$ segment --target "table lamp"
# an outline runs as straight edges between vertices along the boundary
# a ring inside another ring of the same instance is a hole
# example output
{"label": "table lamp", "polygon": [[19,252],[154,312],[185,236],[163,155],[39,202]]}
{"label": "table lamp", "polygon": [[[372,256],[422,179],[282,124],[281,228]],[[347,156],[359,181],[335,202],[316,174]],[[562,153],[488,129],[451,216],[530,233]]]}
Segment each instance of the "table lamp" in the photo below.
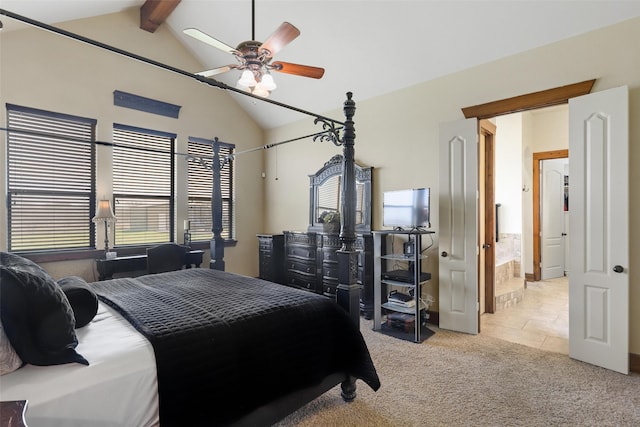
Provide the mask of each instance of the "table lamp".
{"label": "table lamp", "polygon": [[118,220],[115,216],[111,207],[110,200],[100,200],[98,206],[96,215],[92,218],[93,223],[104,222],[105,234],[105,259],[111,259],[116,257],[118,253],[109,251],[109,224],[114,223]]}

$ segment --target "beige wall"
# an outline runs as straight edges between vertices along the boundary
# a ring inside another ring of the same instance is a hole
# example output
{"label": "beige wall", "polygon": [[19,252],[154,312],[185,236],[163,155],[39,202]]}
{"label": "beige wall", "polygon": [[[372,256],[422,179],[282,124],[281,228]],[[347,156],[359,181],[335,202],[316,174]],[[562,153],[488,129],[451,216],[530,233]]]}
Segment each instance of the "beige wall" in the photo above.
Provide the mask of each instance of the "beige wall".
{"label": "beige wall", "polygon": [[498,117],[495,121],[496,126],[495,151],[495,202],[500,204],[499,232],[522,234],[522,228],[522,112]]}
{"label": "beige wall", "polygon": [[[496,61],[370,100],[358,100],[357,86],[352,88],[357,107],[355,118],[356,130],[356,160],[364,165],[375,167],[374,173],[373,200],[374,228],[381,228],[381,195],[384,190],[425,186],[438,188],[438,123],[463,119],[461,108],[595,78],[594,92],[628,84],[630,92],[630,164],[640,163],[640,53],[636,45],[640,37],[640,19],[633,19],[614,26]],[[267,220],[264,227],[270,231],[305,227],[308,207],[306,174],[314,172],[336,149],[327,145],[301,142],[267,152],[265,159],[266,181]],[[632,267],[640,264],[640,226],[633,220],[630,225],[630,308],[631,351],[640,355],[640,294],[640,273]],[[269,143],[315,131],[310,120],[270,131],[267,135]],[[640,168],[630,168],[630,218],[640,218]],[[434,212],[432,219],[434,230],[438,230],[438,195],[432,198]],[[428,267],[437,279],[437,248],[434,248]],[[523,139],[526,143],[530,129],[529,119],[523,117]],[[437,280],[432,280],[427,292],[437,295]],[[337,119],[342,119],[341,109],[325,114]],[[525,160],[531,153],[523,150]],[[278,180],[274,180],[276,162]],[[344,97],[335,101],[341,103]]]}
{"label": "beige wall", "polygon": [[[525,186],[531,190],[533,186],[533,178],[538,179],[532,176],[533,164],[533,154],[549,151],[568,149],[569,139],[568,105],[549,109],[522,113],[526,119],[527,127],[523,131],[523,151],[530,154],[523,159],[526,172]],[[525,225],[526,231],[523,238],[524,251],[526,255],[524,261],[525,273],[533,275],[534,270],[533,265],[533,191],[523,192],[523,206],[529,207],[522,214],[526,218]]]}
{"label": "beige wall", "polygon": [[[262,145],[263,132],[227,93],[183,76],[36,28],[0,33],[0,102],[14,104],[97,119],[97,140],[111,142],[113,122],[169,132],[177,134],[176,151],[185,153],[188,136],[208,138],[218,137],[223,141],[235,143],[240,150]],[[195,72],[202,67],[181,46],[164,25],[152,34],[139,29],[139,16],[134,9],[131,13],[122,13],[64,24],[64,29],[178,68]],[[260,175],[262,168],[262,154],[240,156],[236,161],[236,192],[237,247],[227,248],[225,260],[228,270],[248,275],[257,275],[258,266],[256,233],[262,231],[263,181]],[[113,90],[118,90],[182,106],[178,119],[113,106]],[[94,279],[96,274],[93,260],[42,264],[55,278],[70,274],[80,275],[88,280]],[[111,193],[111,155],[109,147],[98,147],[98,170],[97,197],[109,197]],[[177,179],[176,184],[178,236],[182,235],[182,221],[186,216],[186,162],[176,157]],[[6,250],[6,207],[0,207],[0,250]],[[6,188],[5,158],[2,158],[3,172],[0,176],[0,188]],[[0,153],[5,154],[5,138],[1,137]],[[1,126],[6,127],[5,114],[1,114]]]}

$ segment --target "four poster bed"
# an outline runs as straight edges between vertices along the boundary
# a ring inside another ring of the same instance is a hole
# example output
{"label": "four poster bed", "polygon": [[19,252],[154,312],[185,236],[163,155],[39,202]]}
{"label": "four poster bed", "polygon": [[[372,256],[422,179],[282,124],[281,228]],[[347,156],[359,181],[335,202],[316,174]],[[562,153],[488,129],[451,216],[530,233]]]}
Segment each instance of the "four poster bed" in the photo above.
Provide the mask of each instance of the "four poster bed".
{"label": "four poster bed", "polygon": [[[84,284],[77,278],[60,279],[57,284],[36,265],[16,255],[0,252],[0,271],[2,283],[2,323],[4,331],[25,365],[1,377],[0,400],[5,401],[28,400],[27,421],[34,425],[70,427],[92,425],[106,426],[271,425],[340,383],[343,398],[348,401],[355,399],[355,379],[361,379],[375,390],[379,387],[379,380],[362,336],[345,311],[326,297],[262,280],[211,269],[192,269]],[[86,325],[74,330],[88,314],[91,303],[95,309],[93,317]],[[56,296],[63,291],[73,311],[65,315],[66,303]],[[92,304],[89,292],[98,294]]]}
{"label": "four poster bed", "polygon": [[[0,271],[2,275],[2,342],[11,344],[24,365],[1,377],[0,400],[29,400],[26,419],[36,425],[58,426],[175,425],[270,425],[340,383],[345,401],[355,399],[355,379],[361,379],[376,391],[381,385],[359,328],[359,288],[356,276],[358,259],[355,229],[354,117],[355,104],[348,93],[344,106],[346,121],[340,122],[297,109],[314,117],[324,130],[314,136],[342,147],[344,156],[340,238],[343,246],[338,252],[338,287],[335,301],[323,296],[224,271],[218,168],[214,166],[212,262],[211,269],[193,269],[85,284],[80,278],[65,278],[56,282],[35,264],[14,254],[0,253]],[[170,67],[0,9],[1,14],[188,76],[215,87],[239,91],[220,82]],[[213,165],[223,167],[214,145]],[[292,108],[278,102],[256,98],[287,108]]]}

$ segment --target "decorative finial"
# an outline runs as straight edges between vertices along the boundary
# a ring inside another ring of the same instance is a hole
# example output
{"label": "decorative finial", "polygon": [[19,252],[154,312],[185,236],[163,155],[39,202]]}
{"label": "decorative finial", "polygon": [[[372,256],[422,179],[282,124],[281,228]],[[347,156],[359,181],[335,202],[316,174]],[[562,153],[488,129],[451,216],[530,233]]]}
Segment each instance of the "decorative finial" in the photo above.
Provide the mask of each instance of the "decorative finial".
{"label": "decorative finial", "polygon": [[343,110],[347,120],[348,121],[352,120],[353,117],[355,113],[355,103],[352,99],[352,92],[348,92],[346,93],[347,99],[343,105]]}

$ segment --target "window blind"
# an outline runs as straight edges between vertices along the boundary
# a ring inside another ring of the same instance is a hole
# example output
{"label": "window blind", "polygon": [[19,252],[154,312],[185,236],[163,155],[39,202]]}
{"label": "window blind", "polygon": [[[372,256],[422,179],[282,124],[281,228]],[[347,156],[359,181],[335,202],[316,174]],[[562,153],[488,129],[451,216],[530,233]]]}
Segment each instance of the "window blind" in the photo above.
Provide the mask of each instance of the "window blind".
{"label": "window blind", "polygon": [[115,246],[161,243],[173,241],[174,231],[174,151],[175,135],[167,133],[115,124],[113,131],[113,178],[114,210],[117,220],[115,227]]}
{"label": "window blind", "polygon": [[[191,228],[192,241],[204,241],[212,238],[212,225],[211,206],[213,173],[210,167],[213,154],[212,145],[214,141],[191,137],[188,141],[188,154],[197,157],[204,157],[206,166],[197,161],[188,161],[188,212]],[[221,171],[222,215],[222,223],[223,229],[221,236],[225,239],[232,239],[234,235],[233,206],[233,161],[229,161]],[[219,155],[221,159],[233,152],[235,144],[220,143]]]}
{"label": "window blind", "polygon": [[7,104],[7,123],[10,130],[7,134],[8,227],[9,251],[34,251],[60,249],[88,249],[95,247],[94,226],[91,220],[95,211],[95,149],[94,145],[96,120]]}

